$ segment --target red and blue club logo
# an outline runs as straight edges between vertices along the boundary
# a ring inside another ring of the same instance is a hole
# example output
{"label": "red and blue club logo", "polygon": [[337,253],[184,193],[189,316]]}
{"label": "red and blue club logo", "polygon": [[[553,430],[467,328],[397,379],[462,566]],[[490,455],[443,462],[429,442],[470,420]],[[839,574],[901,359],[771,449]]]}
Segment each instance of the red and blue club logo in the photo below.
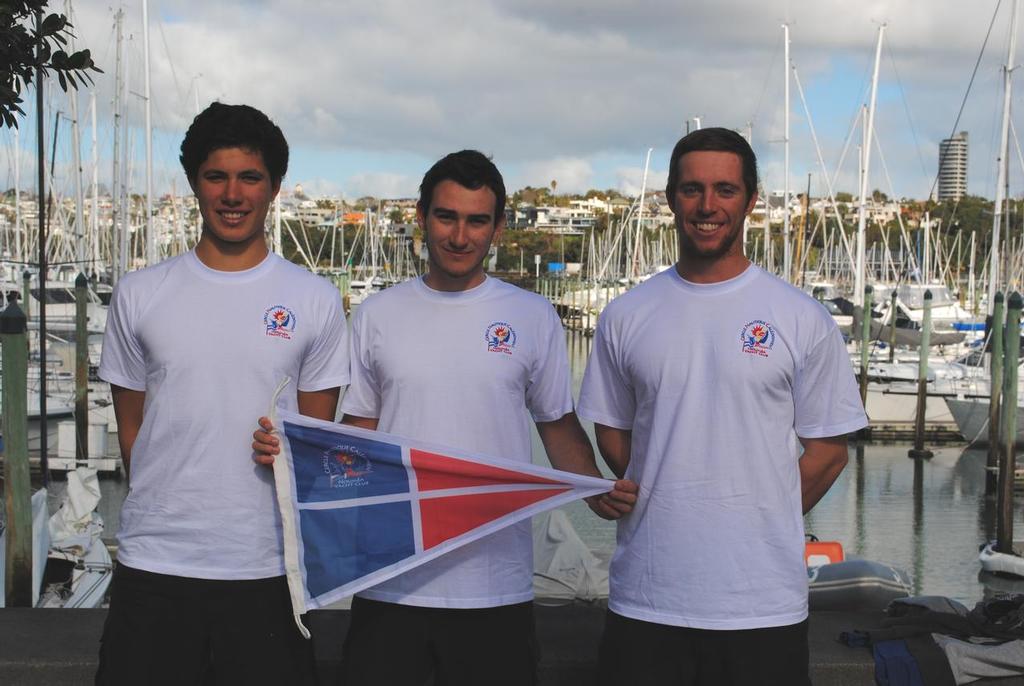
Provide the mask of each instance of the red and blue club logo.
{"label": "red and blue club logo", "polygon": [[264,320],[266,335],[288,339],[291,338],[296,326],[296,318],[293,312],[287,307],[280,305],[275,305],[266,310],[264,316]]}
{"label": "red and blue club logo", "polygon": [[511,354],[516,344],[517,337],[513,328],[506,322],[494,322],[486,329],[485,336],[488,351]]}
{"label": "red and blue club logo", "polygon": [[364,477],[372,472],[372,463],[365,453],[357,447],[349,445],[338,445],[321,452],[321,463],[324,473],[328,475],[331,488],[337,488],[368,483]]}
{"label": "red and blue club logo", "polygon": [[774,347],[776,336],[774,329],[768,322],[761,320],[753,320],[744,326],[740,337],[743,352],[767,357],[770,350]]}

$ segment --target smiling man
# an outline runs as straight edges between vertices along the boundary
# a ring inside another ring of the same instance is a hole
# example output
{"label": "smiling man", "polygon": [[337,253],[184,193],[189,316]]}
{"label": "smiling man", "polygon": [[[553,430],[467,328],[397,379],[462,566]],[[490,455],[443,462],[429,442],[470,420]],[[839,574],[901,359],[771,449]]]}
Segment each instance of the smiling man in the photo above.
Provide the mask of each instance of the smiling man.
{"label": "smiling man", "polygon": [[[357,310],[352,321],[352,381],[342,402],[343,422],[487,455],[528,462],[532,459],[530,423],[534,422],[552,465],[559,469],[599,477],[592,448],[574,412],[564,334],[557,314],[546,299],[486,275],[482,266],[491,245],[504,229],[505,186],[497,167],[479,151],[465,150],[447,155],[428,170],[421,183],[417,215],[429,253],[428,274],[370,296]],[[361,593],[353,600],[351,625],[345,641],[342,669],[347,686],[422,686],[432,675],[435,686],[532,686],[536,681],[536,648],[532,608],[533,580],[531,524],[527,520],[480,539]],[[631,511],[637,485],[619,480],[611,493],[587,499],[592,511],[611,520]],[[278,443],[269,433],[256,432],[254,447],[263,462],[271,462]]]}
{"label": "smiling man", "polygon": [[340,386],[349,382],[347,332],[339,293],[329,283],[269,252],[265,237],[265,219],[287,167],[288,146],[280,130],[263,113],[248,106],[215,103],[195,118],[181,146],[181,161],[202,215],[202,235],[194,250],[125,276],[116,286],[105,335],[99,375],[112,386],[122,457],[132,483],[121,513],[111,604],[102,640],[96,684],[315,684],[312,648],[295,627],[284,574],[281,528],[270,472],[252,463],[248,439],[252,418],[264,411],[277,384],[285,375],[295,380],[297,391],[282,397],[291,410],[330,421],[334,418]]}
{"label": "smiling man", "polygon": [[614,300],[601,315],[580,396],[579,415],[594,421],[601,454],[616,474],[638,482],[643,496],[632,515],[619,521],[618,545],[611,564],[609,609],[600,651],[601,683],[670,686],[802,686],[808,684],[807,591],[802,517],[826,492],[847,462],[846,435],[867,424],[843,341],[831,316],[814,299],[752,264],[743,254],[742,227],[756,200],[757,175],[755,154],[741,135],[715,127],[693,132],[678,142],[671,156],[666,195],[675,216],[679,245],[678,264]]}

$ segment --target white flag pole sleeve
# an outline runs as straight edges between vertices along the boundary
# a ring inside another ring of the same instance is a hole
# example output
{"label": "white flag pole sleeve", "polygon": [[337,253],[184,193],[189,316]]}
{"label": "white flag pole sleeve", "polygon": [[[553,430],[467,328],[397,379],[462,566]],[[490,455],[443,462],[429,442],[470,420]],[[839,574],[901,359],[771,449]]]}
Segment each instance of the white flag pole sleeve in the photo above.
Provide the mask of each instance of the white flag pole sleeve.
{"label": "white flag pole sleeve", "polygon": [[311,635],[307,627],[302,623],[301,616],[306,610],[303,582],[298,553],[298,536],[295,518],[295,510],[291,505],[293,488],[291,471],[285,451],[285,437],[278,422],[277,405],[278,398],[290,381],[290,377],[285,377],[276,388],[272,397],[269,417],[273,425],[273,433],[278,436],[282,449],[274,461],[273,468],[277,504],[282,519],[285,571],[296,625],[304,638],[310,639]]}

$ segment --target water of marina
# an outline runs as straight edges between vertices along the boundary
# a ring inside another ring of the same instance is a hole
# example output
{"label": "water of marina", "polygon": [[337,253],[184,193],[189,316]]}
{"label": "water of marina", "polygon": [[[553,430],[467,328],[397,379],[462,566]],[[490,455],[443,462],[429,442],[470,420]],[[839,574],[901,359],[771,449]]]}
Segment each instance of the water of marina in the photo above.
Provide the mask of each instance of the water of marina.
{"label": "water of marina", "polygon": [[[984,499],[985,451],[965,449],[963,445],[931,446],[936,455],[929,461],[917,462],[907,457],[908,444],[850,446],[849,465],[822,501],[805,517],[806,529],[823,540],[839,540],[847,553],[896,565],[911,573],[915,593],[948,596],[971,605],[990,591],[1024,592],[1024,583],[995,578],[981,579],[977,557],[979,544],[992,537],[994,504]],[[614,547],[615,525],[595,517],[581,501],[564,507],[580,536],[595,551],[607,557]],[[119,510],[127,490],[126,481],[106,476],[100,480],[103,496],[100,508],[111,540],[116,530]],[[573,332],[568,341],[574,391],[578,392],[591,340]],[[1019,538],[1024,538],[1024,493],[1018,493],[1015,521]],[[546,464],[543,446],[534,434],[534,461]],[[65,485],[59,477],[52,482],[51,493],[56,497]],[[111,434],[110,449],[115,450],[116,442]],[[714,551],[694,551],[694,554],[714,554]],[[592,426],[585,426],[593,441]]]}

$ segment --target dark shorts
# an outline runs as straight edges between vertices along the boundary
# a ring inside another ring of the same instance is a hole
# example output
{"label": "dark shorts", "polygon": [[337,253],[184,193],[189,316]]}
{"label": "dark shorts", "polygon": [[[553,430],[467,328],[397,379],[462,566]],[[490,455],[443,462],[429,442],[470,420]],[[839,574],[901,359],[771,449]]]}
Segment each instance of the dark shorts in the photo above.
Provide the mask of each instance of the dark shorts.
{"label": "dark shorts", "polygon": [[118,565],[113,576],[111,602],[101,641],[97,686],[137,686],[141,685],[208,686],[271,684],[316,684],[316,673],[312,642],[303,638],[295,625],[285,577],[229,581],[196,579],[158,574]]}
{"label": "dark shorts", "polygon": [[482,609],[425,608],[373,601],[357,597],[352,602],[351,623],[343,648],[342,683],[347,686],[423,686],[433,674],[433,686],[533,686],[537,680],[537,651],[532,602]]}
{"label": "dark shorts", "polygon": [[753,686],[810,686],[807,621],[788,626],[745,630],[704,630],[657,624],[624,617],[608,610],[599,655],[600,684],[610,686]]}

